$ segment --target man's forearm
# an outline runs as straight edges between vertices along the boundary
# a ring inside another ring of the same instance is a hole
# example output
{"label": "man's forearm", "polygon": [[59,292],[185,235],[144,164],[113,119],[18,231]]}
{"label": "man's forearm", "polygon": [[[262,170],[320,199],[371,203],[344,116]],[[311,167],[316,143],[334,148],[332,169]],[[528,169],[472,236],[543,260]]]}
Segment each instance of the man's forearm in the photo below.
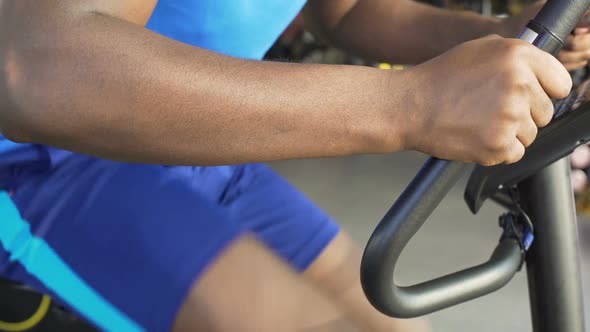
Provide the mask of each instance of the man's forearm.
{"label": "man's forearm", "polygon": [[409,0],[345,0],[341,1],[319,0],[311,0],[306,8],[306,18],[314,30],[337,46],[346,50],[371,59],[396,63],[411,64],[423,62],[442,53],[460,43],[494,33],[504,35],[511,34],[512,30],[507,30],[500,20],[465,11],[460,12],[437,8]]}
{"label": "man's forearm", "polygon": [[294,158],[344,155],[354,153],[369,153],[403,148],[390,143],[401,137],[403,123],[394,128],[390,126],[402,112],[403,105],[393,108],[383,100],[393,98],[403,101],[404,85],[396,86],[388,74],[375,69],[340,66],[303,65],[247,61],[224,56],[176,42],[153,33],[142,27],[104,15],[89,13],[65,19],[36,18],[42,22],[31,23],[21,22],[11,35],[5,34],[0,50],[6,81],[0,85],[0,128],[9,137],[19,141],[37,142],[117,160],[174,164],[221,164]]}

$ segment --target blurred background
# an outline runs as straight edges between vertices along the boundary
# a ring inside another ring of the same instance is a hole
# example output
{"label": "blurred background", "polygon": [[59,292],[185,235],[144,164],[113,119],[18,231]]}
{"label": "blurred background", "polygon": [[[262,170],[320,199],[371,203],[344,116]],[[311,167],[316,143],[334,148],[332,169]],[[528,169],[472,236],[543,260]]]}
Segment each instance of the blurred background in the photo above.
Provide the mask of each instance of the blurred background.
{"label": "blurred background", "polygon": [[[389,155],[359,156],[344,158],[292,161],[273,163],[273,167],[339,221],[344,229],[350,233],[363,248],[376,225],[426,160],[426,156],[411,151]],[[487,202],[478,215],[471,215],[462,197],[468,174],[464,178],[447,197],[411,242],[401,260],[396,278],[399,283],[406,284],[423,281],[481,263],[488,259],[499,238],[498,216],[504,211],[492,202]],[[531,331],[526,275],[523,270],[502,290],[479,299],[434,314],[429,317],[435,332],[512,332]],[[404,65],[375,63],[346,54],[323,43],[304,30],[302,19],[298,18],[267,55],[267,59],[316,63],[339,63],[363,65],[395,70],[404,70]],[[506,16],[515,14],[532,1],[504,0],[425,0],[432,5],[459,10],[471,10],[487,15]],[[586,320],[590,323],[590,218],[580,213],[579,228],[583,279],[585,283]]]}
{"label": "blurred background", "polygon": [[[286,177],[340,222],[343,228],[351,233],[355,239],[363,248],[376,225],[425,161],[427,156],[412,152],[406,152],[389,155],[359,156],[345,158],[280,162],[271,165],[280,173]],[[467,175],[455,187],[409,244],[400,261],[396,276],[398,282],[404,284],[415,283],[482,263],[488,259],[500,236],[497,217],[504,211],[491,202],[487,202],[477,216],[472,215],[463,200],[463,192],[467,179]],[[522,270],[506,287],[490,295],[434,314],[430,316],[434,332],[516,332],[531,331],[526,274]],[[582,216],[580,220],[580,230],[583,278],[585,284],[586,321],[590,322],[590,220]]]}

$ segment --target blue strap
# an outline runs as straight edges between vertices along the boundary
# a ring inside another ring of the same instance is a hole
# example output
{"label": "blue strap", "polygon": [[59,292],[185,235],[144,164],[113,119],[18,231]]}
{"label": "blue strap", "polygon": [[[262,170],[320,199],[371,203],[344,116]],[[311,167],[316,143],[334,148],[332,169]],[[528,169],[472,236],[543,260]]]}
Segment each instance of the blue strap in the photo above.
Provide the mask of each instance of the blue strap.
{"label": "blue strap", "polygon": [[22,219],[18,210],[8,193],[0,191],[0,244],[11,254],[10,260],[21,264],[26,270],[78,311],[99,327],[107,331],[120,331],[127,332],[144,331],[144,329],[111,304],[81,279],[42,238],[32,235],[29,223]]}

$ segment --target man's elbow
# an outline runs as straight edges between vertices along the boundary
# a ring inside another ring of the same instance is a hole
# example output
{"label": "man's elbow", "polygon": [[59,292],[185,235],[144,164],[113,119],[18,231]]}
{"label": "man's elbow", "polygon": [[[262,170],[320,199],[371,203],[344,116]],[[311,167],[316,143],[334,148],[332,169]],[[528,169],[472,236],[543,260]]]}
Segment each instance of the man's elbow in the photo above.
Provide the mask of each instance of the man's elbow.
{"label": "man's elbow", "polygon": [[26,114],[27,100],[31,100],[31,96],[27,95],[27,83],[25,69],[27,65],[24,60],[24,58],[19,56],[18,52],[9,46],[5,45],[0,45],[2,52],[0,55],[2,72],[0,75],[0,133],[11,140],[18,142],[24,142],[29,140],[30,136],[30,132]]}
{"label": "man's elbow", "polygon": [[16,105],[12,96],[22,93],[17,91],[3,82],[0,82],[0,134],[14,142],[22,143],[31,141],[32,137],[32,127],[30,121],[26,120],[25,110]]}
{"label": "man's elbow", "polygon": [[[0,21],[0,133],[11,140],[18,142],[29,142],[35,140],[35,128],[39,127],[41,123],[48,121],[45,111],[50,102],[53,81],[48,78],[52,65],[51,59],[58,57],[57,53],[60,48],[56,46],[59,40],[56,32],[50,32],[43,30],[43,24],[22,22],[18,23],[12,22],[17,26],[13,29],[4,29],[11,21],[7,18],[7,22]],[[0,19],[6,18],[7,12],[1,7]],[[53,23],[47,20],[45,24],[53,27]]]}
{"label": "man's elbow", "polygon": [[0,126],[0,134],[10,140],[17,143],[29,143],[33,141],[30,137],[26,130],[21,127],[11,126]]}
{"label": "man's elbow", "polygon": [[48,116],[47,110],[51,102],[52,81],[39,79],[36,70],[41,71],[48,65],[45,61],[37,61],[30,57],[24,56],[16,49],[0,45],[0,65],[0,133],[7,138],[15,142],[35,142],[41,128],[48,122],[53,122]]}
{"label": "man's elbow", "polygon": [[0,134],[15,142],[24,142],[28,140],[29,135],[29,131],[23,107],[25,105],[19,105],[18,99],[24,100],[22,96],[26,96],[25,88],[25,84],[18,82],[21,78],[18,78],[20,70],[18,65],[10,60],[10,56],[3,56],[3,71],[0,75]]}

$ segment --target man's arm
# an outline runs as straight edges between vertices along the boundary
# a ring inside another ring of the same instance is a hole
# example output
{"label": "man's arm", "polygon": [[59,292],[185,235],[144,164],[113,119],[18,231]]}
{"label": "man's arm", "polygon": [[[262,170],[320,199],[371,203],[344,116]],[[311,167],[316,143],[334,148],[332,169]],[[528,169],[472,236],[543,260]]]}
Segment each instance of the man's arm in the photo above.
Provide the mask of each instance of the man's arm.
{"label": "man's arm", "polygon": [[504,22],[499,19],[487,17],[468,11],[456,11],[437,8],[410,0],[310,0],[305,9],[305,18],[312,30],[335,45],[354,53],[371,59],[394,63],[411,64],[420,63],[434,57],[463,42],[492,34],[497,34],[507,37],[513,37],[526,22]]}
{"label": "man's arm", "polygon": [[[553,110],[549,97],[565,97],[572,80],[555,58],[524,42],[491,37],[463,44],[431,62],[394,75],[386,71],[363,67],[289,64],[241,60],[179,43],[149,31],[143,27],[155,5],[155,1],[136,0],[2,0],[0,7],[0,131],[15,141],[42,143],[107,158],[146,163],[179,164],[223,164],[308,157],[323,157],[413,149],[439,157],[489,165],[517,161],[534,139],[537,128],[548,124]],[[446,98],[439,98],[443,88]]]}
{"label": "man's arm", "polygon": [[121,1],[57,0],[39,2],[31,0],[0,1],[0,57],[5,75],[0,75],[0,123],[3,134],[17,141],[37,142],[118,160],[180,164],[221,164],[294,158],[370,153],[402,149],[401,133],[405,122],[400,116],[402,104],[385,103],[385,98],[403,99],[404,89],[380,70],[347,66],[298,65],[241,60],[183,44],[149,31],[143,27],[150,15],[156,1],[134,0]]}

